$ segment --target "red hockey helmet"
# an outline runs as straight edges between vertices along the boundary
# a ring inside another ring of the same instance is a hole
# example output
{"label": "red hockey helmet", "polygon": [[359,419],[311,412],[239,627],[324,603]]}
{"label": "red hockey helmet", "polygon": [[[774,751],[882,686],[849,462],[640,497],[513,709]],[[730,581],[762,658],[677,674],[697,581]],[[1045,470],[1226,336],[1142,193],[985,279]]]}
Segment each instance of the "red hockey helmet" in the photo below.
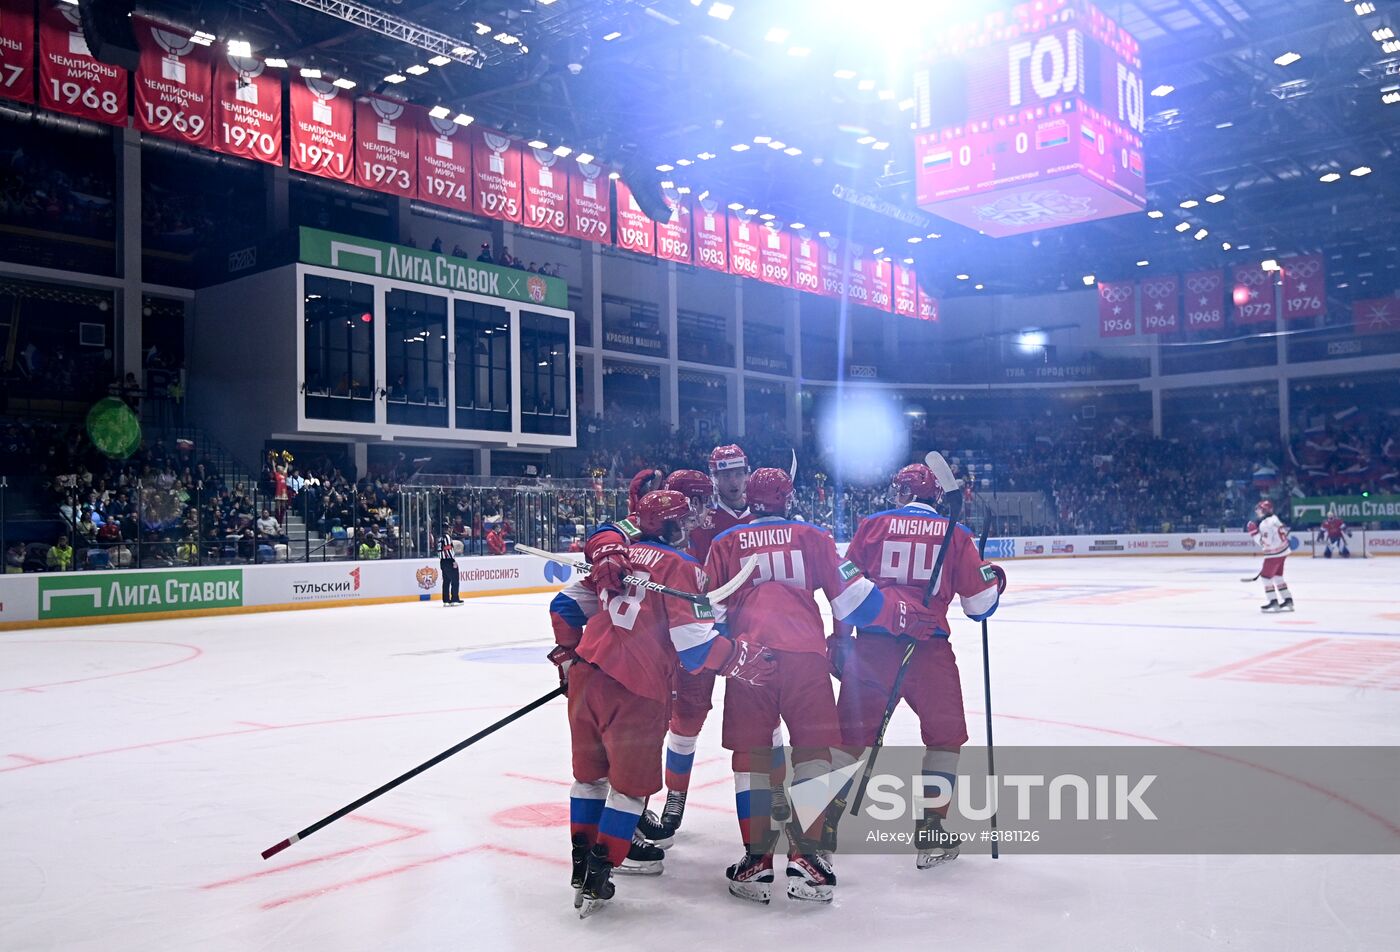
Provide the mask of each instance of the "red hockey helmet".
{"label": "red hockey helmet", "polygon": [[676,470],[666,477],[664,489],[681,492],[689,499],[693,513],[696,517],[698,527],[707,528],[712,525],[712,514],[708,505],[714,493],[714,487],[710,477],[696,470]]}
{"label": "red hockey helmet", "polygon": [[1274,507],[1271,500],[1265,499],[1260,501],[1255,508],[1256,515],[1261,518],[1274,514]]}
{"label": "red hockey helmet", "polygon": [[671,523],[678,522],[685,526],[691,514],[690,502],[683,493],[671,490],[650,491],[641,499],[636,509],[642,535],[667,538],[675,534],[668,530]]}
{"label": "red hockey helmet", "polygon": [[749,462],[743,451],[738,445],[732,444],[715,447],[710,455],[708,463],[709,470],[712,475],[722,471],[741,468],[745,470],[749,469]]}
{"label": "red hockey helmet", "polygon": [[662,475],[661,470],[651,469],[644,469],[635,474],[631,481],[629,488],[629,512],[636,512],[641,498],[653,488],[659,486]]}
{"label": "red hockey helmet", "polygon": [[781,469],[771,468],[759,468],[750,476],[747,486],[747,499],[749,506],[754,512],[769,515],[785,515],[792,501],[793,493],[793,484],[788,474]]}
{"label": "red hockey helmet", "polygon": [[944,491],[937,478],[930,468],[922,463],[914,463],[901,468],[893,478],[891,488],[896,495],[910,495],[916,499],[936,503],[942,499]]}

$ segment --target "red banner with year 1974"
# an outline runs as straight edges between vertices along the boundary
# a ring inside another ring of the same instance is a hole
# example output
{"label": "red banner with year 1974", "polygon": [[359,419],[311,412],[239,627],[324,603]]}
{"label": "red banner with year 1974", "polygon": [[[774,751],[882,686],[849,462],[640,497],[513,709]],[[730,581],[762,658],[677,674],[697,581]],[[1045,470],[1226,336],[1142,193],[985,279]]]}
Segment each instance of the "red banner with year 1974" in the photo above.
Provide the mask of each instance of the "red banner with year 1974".
{"label": "red banner with year 1974", "polygon": [[1098,306],[1100,338],[1108,338],[1122,336],[1130,336],[1136,333],[1135,316],[1135,298],[1136,284],[1130,280],[1122,282],[1099,282],[1098,287]]}
{"label": "red banner with year 1974", "polygon": [[142,131],[191,145],[207,147],[211,144],[212,114],[211,94],[212,66],[210,48],[195,42],[192,34],[136,16],[132,22],[140,53],[139,66],[135,77],[136,127]]}
{"label": "red banner with year 1974", "polygon": [[608,244],[611,240],[611,205],[608,173],[602,166],[586,163],[575,163],[569,171],[569,197],[568,234],[573,237]]}
{"label": "red banner with year 1974", "polygon": [[473,171],[475,186],[475,201],[479,213],[497,219],[520,223],[522,216],[522,171],[520,146],[504,134],[493,130],[473,127]]}
{"label": "red banner with year 1974", "polygon": [[373,96],[367,96],[357,101],[355,107],[355,171],[357,183],[362,187],[408,198],[416,197],[418,118],[427,116],[422,109],[397,100]]}
{"label": "red banner with year 1974", "polygon": [[33,0],[0,0],[0,97],[31,104],[35,101],[33,70],[35,25]]}
{"label": "red banner with year 1974", "polygon": [[916,272],[913,267],[902,264],[895,264],[893,270],[892,291],[893,311],[897,316],[917,317],[918,293]]}
{"label": "red banner with year 1974", "polygon": [[691,235],[693,214],[690,199],[686,196],[668,189],[664,192],[666,203],[671,211],[670,219],[655,223],[656,251],[658,258],[688,264],[692,261],[693,244]]}
{"label": "red banner with year 1974", "polygon": [[522,149],[523,189],[523,225],[560,235],[567,234],[568,216],[568,165],[573,163],[556,155],[551,150]]}
{"label": "red banner with year 1974", "polygon": [[213,148],[218,152],[277,165],[281,165],[283,100],[281,76],[268,71],[263,59],[220,54],[216,55],[211,95],[213,106]]}
{"label": "red banner with year 1974", "polygon": [[125,125],[128,109],[126,69],[96,60],[91,54],[81,29],[78,7],[60,0],[40,0],[39,28],[40,74],[39,103],[43,108],[78,117],[116,125]]}
{"label": "red banner with year 1974", "polygon": [[354,104],[340,88],[323,79],[292,77],[289,81],[291,148],[290,167],[294,170],[344,182],[354,180],[353,144]]}
{"label": "red banner with year 1974", "polygon": [[1188,273],[1184,276],[1183,285],[1185,308],[1185,327],[1186,331],[1213,330],[1223,328],[1225,322],[1224,311],[1224,278],[1219,268]]}
{"label": "red banner with year 1974", "polygon": [[1141,318],[1143,332],[1152,334],[1173,333],[1179,328],[1179,283],[1175,274],[1142,280],[1140,287],[1142,310]]}
{"label": "red banner with year 1974", "polygon": [[791,239],[792,286],[800,290],[815,294],[822,294],[822,282],[820,258],[823,246],[810,230],[804,229]]}
{"label": "red banner with year 1974", "polygon": [[437,118],[421,114],[417,132],[418,174],[418,194],[422,201],[468,213],[474,212],[471,150],[470,135],[465,127],[448,118]]}
{"label": "red banner with year 1974", "polygon": [[1283,272],[1282,314],[1285,319],[1291,319],[1320,316],[1326,313],[1326,274],[1324,257],[1320,254],[1293,257],[1280,262]]}
{"label": "red banner with year 1974", "polygon": [[615,181],[616,191],[616,245],[626,250],[646,255],[655,255],[655,223],[642,211],[631,190],[623,180],[619,179]]}

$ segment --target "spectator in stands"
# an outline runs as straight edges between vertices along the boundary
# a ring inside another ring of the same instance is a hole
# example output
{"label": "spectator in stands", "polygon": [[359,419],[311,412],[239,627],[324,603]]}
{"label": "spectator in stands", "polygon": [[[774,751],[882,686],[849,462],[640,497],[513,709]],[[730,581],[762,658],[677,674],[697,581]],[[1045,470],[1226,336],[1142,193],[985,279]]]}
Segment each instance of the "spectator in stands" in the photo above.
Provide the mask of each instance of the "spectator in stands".
{"label": "spectator in stands", "polygon": [[25,546],[23,542],[14,542],[4,552],[4,573],[9,574],[23,573],[24,569],[24,562]]}
{"label": "spectator in stands", "polygon": [[376,534],[371,530],[365,537],[359,547],[358,556],[360,560],[377,560],[383,558],[383,550]]}
{"label": "spectator in stands", "polygon": [[69,571],[73,566],[74,552],[67,536],[60,534],[47,555],[47,567],[49,571]]}
{"label": "spectator in stands", "polygon": [[480,251],[476,259],[478,262],[489,263],[494,263],[491,248],[490,241],[481,243]]}
{"label": "spectator in stands", "polygon": [[239,558],[246,562],[255,562],[257,555],[257,540],[253,529],[247,528],[238,536],[237,549]]}
{"label": "spectator in stands", "polygon": [[258,536],[269,543],[283,543],[287,541],[281,525],[268,509],[264,508],[261,515],[256,523]]}
{"label": "spectator in stands", "polygon": [[490,528],[486,534],[486,539],[489,551],[494,555],[500,555],[505,554],[506,550],[505,539],[499,524]]}

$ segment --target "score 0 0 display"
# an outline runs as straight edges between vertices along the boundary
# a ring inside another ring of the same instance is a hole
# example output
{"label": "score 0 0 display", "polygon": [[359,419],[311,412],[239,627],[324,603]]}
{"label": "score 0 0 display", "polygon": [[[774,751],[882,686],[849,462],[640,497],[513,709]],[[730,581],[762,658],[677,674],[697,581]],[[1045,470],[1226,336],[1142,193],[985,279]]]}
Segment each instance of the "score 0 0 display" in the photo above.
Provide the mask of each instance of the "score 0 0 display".
{"label": "score 0 0 display", "polygon": [[992,236],[1013,235],[1139,211],[1146,206],[1142,140],[1145,106],[1137,41],[1085,0],[1040,0],[940,32],[916,76],[916,179],[919,207]]}

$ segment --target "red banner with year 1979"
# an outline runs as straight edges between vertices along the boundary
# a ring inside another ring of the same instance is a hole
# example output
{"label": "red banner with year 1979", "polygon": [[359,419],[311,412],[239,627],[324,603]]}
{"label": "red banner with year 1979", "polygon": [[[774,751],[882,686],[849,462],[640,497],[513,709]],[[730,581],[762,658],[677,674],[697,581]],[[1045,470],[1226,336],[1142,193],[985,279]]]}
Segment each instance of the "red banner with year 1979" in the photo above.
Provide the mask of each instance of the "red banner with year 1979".
{"label": "red banner with year 1979", "polygon": [[572,161],[562,159],[551,151],[527,148],[522,151],[523,187],[523,225],[560,235],[567,234],[569,207],[568,184],[568,166]]}
{"label": "red banner with year 1979", "polygon": [[902,264],[895,264],[893,270],[892,290],[893,310],[896,315],[907,317],[916,317],[918,312],[918,296],[916,272],[913,267]]}
{"label": "red banner with year 1979", "polygon": [[1140,288],[1142,307],[1142,328],[1145,333],[1159,334],[1176,332],[1179,325],[1179,283],[1175,274],[1142,280]]}
{"label": "red banner with year 1979", "polygon": [[1135,320],[1135,298],[1136,284],[1130,280],[1122,282],[1099,282],[1098,287],[1098,305],[1100,337],[1105,338],[1133,335],[1136,331]]}
{"label": "red banner with year 1979", "polygon": [[791,232],[775,221],[770,221],[759,229],[760,261],[760,279],[765,282],[789,288],[792,283],[791,244]]}
{"label": "red banner with year 1979", "polygon": [[212,117],[211,91],[212,81],[212,59],[209,47],[195,42],[191,34],[141,17],[134,17],[133,27],[140,53],[139,67],[135,76],[136,127],[142,131],[196,146],[208,147],[211,143]]}
{"label": "red banner with year 1979", "polygon": [[116,125],[125,125],[128,109],[126,69],[97,61],[91,54],[81,30],[78,7],[58,0],[40,0],[39,47],[40,54],[39,69],[40,78],[39,103],[43,108],[78,117]]}
{"label": "red banner with year 1979", "polygon": [[602,166],[584,163],[575,163],[569,172],[569,199],[568,234],[573,237],[608,244],[611,240],[611,205],[608,173]]}
{"label": "red banner with year 1979", "polygon": [[476,189],[475,201],[479,213],[497,219],[520,223],[522,216],[522,171],[520,146],[504,134],[494,130],[473,128],[473,172]]}
{"label": "red banner with year 1979", "polygon": [[1189,331],[1221,329],[1224,325],[1224,278],[1219,268],[1188,273],[1184,276],[1183,285],[1185,308],[1185,329]]}
{"label": "red banner with year 1979", "polygon": [[1283,272],[1282,312],[1285,319],[1291,319],[1320,316],[1326,313],[1326,273],[1324,257],[1320,254],[1293,257],[1280,262]]}
{"label": "red banner with year 1979", "polygon": [[822,294],[822,282],[820,258],[823,246],[810,230],[804,229],[791,239],[792,286],[800,290],[815,294]]}
{"label": "red banner with year 1979", "polygon": [[212,148],[222,153],[277,165],[282,161],[282,85],[280,75],[269,72],[263,59],[216,54],[211,95],[213,105]]}
{"label": "red banner with year 1979", "polygon": [[355,172],[357,184],[365,188],[409,198],[416,197],[418,118],[427,116],[422,109],[397,100],[367,95],[355,103]]}
{"label": "red banner with year 1979", "polygon": [[687,196],[668,189],[664,192],[666,202],[671,211],[670,217],[667,221],[655,223],[656,251],[658,258],[688,264],[692,261],[693,244],[691,235],[693,214],[690,200]]}
{"label": "red banner with year 1979", "polygon": [[33,0],[0,0],[0,97],[31,104],[35,101],[33,70],[35,21]]}
{"label": "red banner with year 1979", "polygon": [[470,134],[465,127],[450,119],[421,115],[418,130],[418,195],[423,201],[464,212],[474,212]]}
{"label": "red banner with year 1979", "polygon": [[289,80],[291,147],[290,169],[344,182],[350,181],[354,178],[353,141],[354,105],[349,96],[327,80],[292,76]]}
{"label": "red banner with year 1979", "polygon": [[655,255],[655,226],[653,221],[642,211],[631,190],[623,180],[619,179],[615,181],[616,189],[616,208],[617,228],[615,240],[618,247],[644,255]]}
{"label": "red banner with year 1979", "polygon": [[705,268],[726,273],[728,269],[727,227],[728,214],[721,202],[710,195],[697,201],[692,220],[696,263]]}

